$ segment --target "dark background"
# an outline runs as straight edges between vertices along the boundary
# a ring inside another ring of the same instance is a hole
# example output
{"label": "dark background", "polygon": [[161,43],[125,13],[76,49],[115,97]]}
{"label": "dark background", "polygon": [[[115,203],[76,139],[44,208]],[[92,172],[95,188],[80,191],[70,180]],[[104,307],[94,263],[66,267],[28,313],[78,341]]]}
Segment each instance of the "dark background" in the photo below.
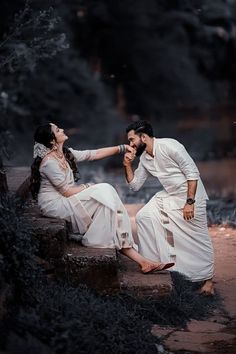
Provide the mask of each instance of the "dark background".
{"label": "dark background", "polygon": [[[235,116],[236,76],[236,1],[197,1],[181,0],[177,1],[110,0],[88,1],[72,0],[43,0],[29,1],[27,6],[24,0],[5,0],[1,2],[0,23],[1,44],[0,48],[1,142],[1,154],[6,164],[29,165],[32,160],[33,131],[40,124],[52,121],[65,128],[70,136],[70,145],[76,148],[91,148],[125,142],[125,126],[138,118],[147,119],[153,124],[157,136],[178,138],[185,145],[195,159],[199,161],[236,158],[235,138],[236,120]],[[19,13],[26,7],[26,14],[20,18]],[[110,159],[107,163],[115,166],[116,160]]]}

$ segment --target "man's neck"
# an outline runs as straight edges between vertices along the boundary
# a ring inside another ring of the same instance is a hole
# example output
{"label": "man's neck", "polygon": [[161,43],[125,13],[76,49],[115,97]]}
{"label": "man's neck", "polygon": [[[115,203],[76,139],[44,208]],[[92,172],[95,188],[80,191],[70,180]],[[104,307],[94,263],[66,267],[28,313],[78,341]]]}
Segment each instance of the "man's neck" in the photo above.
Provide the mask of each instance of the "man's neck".
{"label": "man's neck", "polygon": [[154,139],[155,138],[149,138],[146,144],[146,150],[145,148],[146,153],[147,153],[152,157],[154,157],[153,153]]}

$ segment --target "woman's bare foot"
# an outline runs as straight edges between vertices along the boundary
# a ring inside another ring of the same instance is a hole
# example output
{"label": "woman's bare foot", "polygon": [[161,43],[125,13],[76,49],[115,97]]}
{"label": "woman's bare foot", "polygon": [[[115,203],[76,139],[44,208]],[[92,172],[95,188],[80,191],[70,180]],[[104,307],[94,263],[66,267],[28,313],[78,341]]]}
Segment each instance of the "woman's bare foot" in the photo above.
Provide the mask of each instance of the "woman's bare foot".
{"label": "woman's bare foot", "polygon": [[210,296],[214,295],[215,291],[214,292],[214,287],[212,279],[208,279],[210,280],[206,280],[203,285],[199,292],[201,294],[206,296]]}
{"label": "woman's bare foot", "polygon": [[144,264],[141,266],[141,270],[143,274],[148,274],[158,272],[169,268],[173,266],[174,266],[175,263],[171,262],[172,263],[148,263]]}
{"label": "woman's bare foot", "polygon": [[174,263],[161,263],[153,262],[153,261],[146,258],[140,254],[133,248],[129,247],[131,248],[123,248],[119,251],[123,254],[134,261],[140,266],[142,273],[146,274],[157,272],[171,267],[174,266]]}

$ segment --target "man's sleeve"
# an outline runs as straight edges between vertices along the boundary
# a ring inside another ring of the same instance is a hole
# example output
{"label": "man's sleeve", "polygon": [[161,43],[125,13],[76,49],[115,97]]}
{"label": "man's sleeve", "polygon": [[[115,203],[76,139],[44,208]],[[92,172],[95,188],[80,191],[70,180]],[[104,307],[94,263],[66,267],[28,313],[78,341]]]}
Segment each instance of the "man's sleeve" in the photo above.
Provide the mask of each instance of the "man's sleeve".
{"label": "man's sleeve", "polygon": [[96,156],[96,151],[98,150],[75,150],[71,148],[69,148],[69,149],[74,156],[76,161],[76,162],[85,161],[90,161],[94,160]]}
{"label": "man's sleeve", "polygon": [[186,177],[187,180],[198,180],[199,178],[199,171],[195,163],[188,153],[185,148],[182,144],[175,140],[173,140],[173,144],[170,144],[172,145],[168,147],[170,157],[176,162]]}
{"label": "man's sleeve", "polygon": [[142,164],[140,161],[138,167],[134,172],[134,176],[133,180],[129,183],[128,184],[131,190],[136,191],[138,191],[142,186],[146,180],[149,174],[148,172]]}

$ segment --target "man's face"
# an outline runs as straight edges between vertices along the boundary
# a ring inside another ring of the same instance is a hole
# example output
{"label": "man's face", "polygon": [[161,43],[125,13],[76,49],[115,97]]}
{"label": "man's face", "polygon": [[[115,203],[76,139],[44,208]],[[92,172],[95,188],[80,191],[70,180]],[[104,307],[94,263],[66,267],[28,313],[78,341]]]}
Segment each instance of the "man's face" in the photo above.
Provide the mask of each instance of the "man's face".
{"label": "man's face", "polygon": [[142,154],[146,147],[146,144],[142,142],[141,137],[139,135],[135,134],[134,130],[132,130],[128,132],[128,137],[129,145],[135,149],[136,151],[136,156],[140,156]]}

